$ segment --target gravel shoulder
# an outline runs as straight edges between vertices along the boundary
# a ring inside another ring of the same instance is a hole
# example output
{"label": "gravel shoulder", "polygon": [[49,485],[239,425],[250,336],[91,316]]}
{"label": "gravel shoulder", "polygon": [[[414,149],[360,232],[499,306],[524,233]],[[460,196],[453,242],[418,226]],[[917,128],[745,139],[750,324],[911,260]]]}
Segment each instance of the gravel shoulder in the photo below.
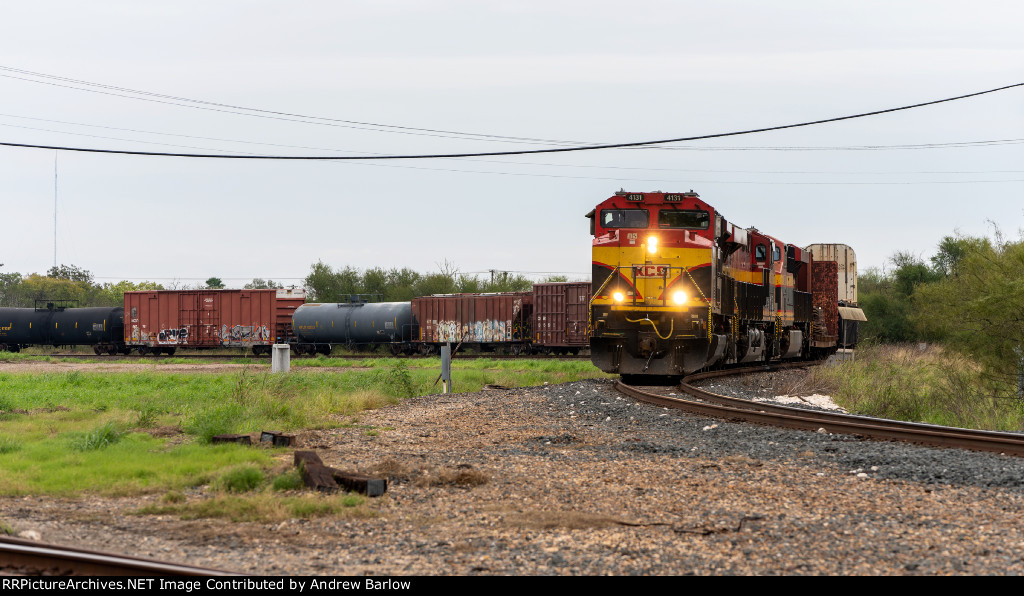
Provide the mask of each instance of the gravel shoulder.
{"label": "gravel shoulder", "polygon": [[[1024,458],[864,441],[849,436],[779,430],[695,417],[636,403],[616,393],[609,381],[589,381],[552,386],[415,398],[362,415],[362,423],[378,427],[376,437],[357,427],[300,433],[300,448],[313,450],[335,468],[392,473],[387,494],[370,502],[374,516],[293,520],[273,525],[127,514],[163,495],[124,499],[61,500],[35,497],[0,499],[0,517],[20,531],[36,531],[42,540],[253,574],[350,575],[524,575],[1019,574],[1024,572],[1024,528],[1018,520],[1024,501]],[[203,487],[187,495],[191,500],[207,497]],[[430,483],[439,478],[476,480],[472,482]]]}

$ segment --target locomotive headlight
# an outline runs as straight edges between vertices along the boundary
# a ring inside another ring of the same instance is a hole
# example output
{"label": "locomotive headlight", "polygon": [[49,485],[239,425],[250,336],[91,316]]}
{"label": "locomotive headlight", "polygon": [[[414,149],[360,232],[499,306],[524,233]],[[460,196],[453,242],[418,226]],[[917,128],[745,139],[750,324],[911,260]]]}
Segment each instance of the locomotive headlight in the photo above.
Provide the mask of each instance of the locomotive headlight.
{"label": "locomotive headlight", "polygon": [[647,240],[647,251],[651,254],[657,254],[657,248],[658,240],[656,236],[650,236]]}
{"label": "locomotive headlight", "polygon": [[687,298],[686,293],[682,291],[678,291],[673,294],[673,299],[676,304],[684,304]]}
{"label": "locomotive headlight", "polygon": [[625,298],[624,294],[621,292],[615,292],[613,295],[614,300],[617,302],[623,302]]}

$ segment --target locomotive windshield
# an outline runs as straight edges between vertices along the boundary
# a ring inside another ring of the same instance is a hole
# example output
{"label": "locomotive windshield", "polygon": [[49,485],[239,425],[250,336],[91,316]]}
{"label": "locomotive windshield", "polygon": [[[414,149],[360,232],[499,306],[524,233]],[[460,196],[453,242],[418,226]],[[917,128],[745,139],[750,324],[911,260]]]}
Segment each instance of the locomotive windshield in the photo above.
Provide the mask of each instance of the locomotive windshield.
{"label": "locomotive windshield", "polygon": [[680,210],[664,209],[659,211],[658,218],[658,223],[660,228],[674,229],[708,229],[710,221],[710,215],[707,211],[701,210]]}
{"label": "locomotive windshield", "polygon": [[635,209],[606,209],[601,211],[601,225],[606,228],[649,228],[649,213],[647,210]]}

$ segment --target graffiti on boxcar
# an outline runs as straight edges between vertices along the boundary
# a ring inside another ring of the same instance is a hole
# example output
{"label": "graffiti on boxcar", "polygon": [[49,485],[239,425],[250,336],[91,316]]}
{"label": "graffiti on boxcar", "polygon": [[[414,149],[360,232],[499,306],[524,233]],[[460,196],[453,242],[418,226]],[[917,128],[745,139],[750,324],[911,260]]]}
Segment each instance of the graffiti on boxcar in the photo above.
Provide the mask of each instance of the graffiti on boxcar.
{"label": "graffiti on boxcar", "polygon": [[253,326],[235,325],[230,328],[226,325],[222,325],[221,336],[221,340],[225,342],[252,342],[268,340],[270,335],[266,325]]}
{"label": "graffiti on boxcar", "polygon": [[487,320],[461,325],[456,321],[442,321],[434,323],[434,342],[503,342],[512,340],[512,321]]}
{"label": "graffiti on boxcar", "polygon": [[[188,334],[188,330],[185,326],[179,329],[164,329],[159,331],[157,335],[157,341],[164,343],[187,343]],[[135,334],[133,330],[133,338]]]}

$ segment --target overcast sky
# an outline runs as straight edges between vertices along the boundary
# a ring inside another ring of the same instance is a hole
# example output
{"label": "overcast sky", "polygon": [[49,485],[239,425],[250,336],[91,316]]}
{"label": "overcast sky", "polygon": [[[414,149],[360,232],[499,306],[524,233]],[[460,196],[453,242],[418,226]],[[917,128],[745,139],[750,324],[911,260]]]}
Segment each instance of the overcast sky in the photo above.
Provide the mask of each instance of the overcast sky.
{"label": "overcast sky", "polygon": [[[171,153],[286,155],[430,154],[542,149],[563,144],[619,143],[706,135],[812,121],[926,102],[1024,82],[1024,4],[1018,1],[739,2],[471,1],[256,1],[96,2],[58,1],[9,3],[0,30],[0,142]],[[109,155],[0,146],[0,195],[3,207],[2,272],[43,273],[54,264],[54,205],[57,209],[56,262],[88,269],[100,282],[127,279],[193,284],[217,275],[236,288],[255,277],[298,284],[318,259],[334,267],[407,267],[429,273],[446,261],[469,274],[498,270],[588,278],[591,256],[586,213],[616,191],[695,191],[732,221],[802,246],[823,241],[850,244],[859,256],[860,268],[882,267],[896,250],[930,257],[945,234],[990,235],[994,223],[1011,239],[1024,227],[1024,86],[960,101],[818,126],[647,148],[483,158],[344,162],[230,160]]]}

